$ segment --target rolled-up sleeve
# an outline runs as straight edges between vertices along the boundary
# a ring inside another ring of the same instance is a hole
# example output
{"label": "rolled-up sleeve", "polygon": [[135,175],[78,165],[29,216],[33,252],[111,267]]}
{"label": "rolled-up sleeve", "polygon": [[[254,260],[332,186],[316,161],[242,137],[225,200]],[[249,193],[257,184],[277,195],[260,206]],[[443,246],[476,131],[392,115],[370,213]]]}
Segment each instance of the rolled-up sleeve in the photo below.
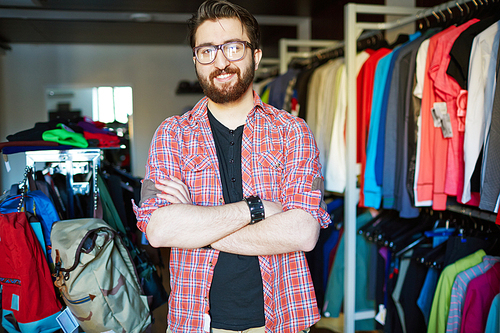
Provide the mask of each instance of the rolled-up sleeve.
{"label": "rolled-up sleeve", "polygon": [[324,194],[323,178],[321,174],[321,166],[319,160],[319,152],[312,133],[307,125],[302,119],[299,119],[287,133],[287,150],[285,155],[286,163],[286,172],[283,183],[282,202],[284,210],[301,209],[310,213],[320,224],[322,228],[326,228],[331,221],[329,214],[325,211],[326,205],[323,200]]}
{"label": "rolled-up sleeve", "polygon": [[159,207],[168,204],[166,201],[158,199],[155,194],[159,192],[158,190],[154,191],[154,181],[149,179],[145,179],[142,183],[141,194],[141,200],[138,205],[132,200],[132,206],[137,219],[137,225],[138,229],[145,233],[147,224],[153,212]]}

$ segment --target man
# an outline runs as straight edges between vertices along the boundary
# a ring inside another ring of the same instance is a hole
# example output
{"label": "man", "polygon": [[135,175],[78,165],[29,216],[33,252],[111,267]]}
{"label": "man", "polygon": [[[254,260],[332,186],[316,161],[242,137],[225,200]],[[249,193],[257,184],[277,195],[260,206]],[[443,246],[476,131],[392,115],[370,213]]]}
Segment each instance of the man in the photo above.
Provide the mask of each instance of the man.
{"label": "man", "polygon": [[320,227],[326,227],[331,220],[322,206],[323,183],[317,148],[312,134],[304,121],[263,103],[253,90],[252,81],[262,56],[259,46],[259,27],[254,17],[246,9],[222,0],[207,0],[189,22],[193,60],[198,78],[206,96],[188,113],[166,119],[156,131],[150,149],[142,190],[140,207],[134,207],[140,229],[145,232],[152,247],[170,247],[171,294],[169,299],[168,332],[284,332],[291,333],[306,332],[320,318],[304,253],[313,249],[317,241]]}

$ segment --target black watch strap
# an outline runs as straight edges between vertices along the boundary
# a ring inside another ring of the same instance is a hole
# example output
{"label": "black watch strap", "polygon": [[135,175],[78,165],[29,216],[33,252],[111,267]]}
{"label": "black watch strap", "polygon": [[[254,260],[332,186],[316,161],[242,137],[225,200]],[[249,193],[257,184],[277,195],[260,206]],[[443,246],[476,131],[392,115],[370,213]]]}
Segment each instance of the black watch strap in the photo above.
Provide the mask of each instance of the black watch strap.
{"label": "black watch strap", "polygon": [[251,220],[249,224],[254,224],[264,219],[265,215],[264,206],[259,196],[250,196],[245,198],[244,199],[248,206],[250,211],[251,216]]}

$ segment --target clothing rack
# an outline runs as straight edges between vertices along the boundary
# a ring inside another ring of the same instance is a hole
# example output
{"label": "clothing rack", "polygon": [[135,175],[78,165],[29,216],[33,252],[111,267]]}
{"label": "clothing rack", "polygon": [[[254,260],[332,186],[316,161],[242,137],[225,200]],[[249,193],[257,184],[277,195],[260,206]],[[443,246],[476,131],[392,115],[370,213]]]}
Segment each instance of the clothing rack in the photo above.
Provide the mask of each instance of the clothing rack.
{"label": "clothing rack", "polygon": [[[279,56],[280,74],[285,74],[288,68],[288,65],[293,58],[300,57],[309,57],[315,54],[314,51],[310,51],[310,48],[320,48],[321,51],[325,48],[335,48],[343,45],[343,42],[331,40],[316,40],[294,39],[290,39],[282,38],[279,42]],[[292,47],[297,47],[299,51],[290,51],[289,48]]]}
{"label": "clothing rack", "polygon": [[[70,187],[75,194],[90,194],[93,199],[93,210],[96,211],[98,204],[98,194],[97,175],[100,167],[101,149],[71,149],[69,150],[52,150],[30,151],[26,152],[26,166],[35,169],[35,163],[43,162],[44,163],[57,163],[62,172],[68,177]],[[82,174],[92,173],[92,178],[87,182],[75,182],[72,175]]]}
{"label": "clothing rack", "polygon": [[[467,0],[448,1],[449,2],[430,8],[425,8],[373,5],[368,5],[349,3],[344,6],[344,28],[345,60],[347,75],[347,105],[346,128],[346,185],[344,202],[344,233],[345,241],[344,302],[344,333],[355,333],[355,321],[374,317],[372,311],[365,311],[361,313],[355,313],[355,302],[356,288],[355,284],[356,268],[356,211],[358,200],[358,193],[356,187],[357,178],[356,169],[356,117],[357,113],[356,82],[356,49],[358,37],[363,30],[389,30],[396,29],[432,15],[437,18],[437,12],[449,11],[459,5],[471,1]],[[405,16],[393,21],[382,23],[375,23],[358,21],[357,14],[371,14]]]}
{"label": "clothing rack", "polygon": [[[324,58],[328,58],[330,53],[341,51],[343,52],[345,44],[344,41],[326,40],[312,40],[292,39],[280,38],[279,59],[280,74],[285,74],[290,63],[295,58],[301,58],[308,59],[317,58],[319,59]],[[382,39],[380,31],[364,31],[357,40],[362,41],[367,40],[369,44],[372,38],[378,39],[378,38]],[[289,50],[290,47],[297,47],[296,51]],[[315,48],[315,50],[311,50],[311,48]]]}
{"label": "clothing rack", "polygon": [[450,205],[446,207],[448,211],[455,212],[472,217],[495,223],[496,219],[496,214],[494,213],[489,212],[458,205]]}

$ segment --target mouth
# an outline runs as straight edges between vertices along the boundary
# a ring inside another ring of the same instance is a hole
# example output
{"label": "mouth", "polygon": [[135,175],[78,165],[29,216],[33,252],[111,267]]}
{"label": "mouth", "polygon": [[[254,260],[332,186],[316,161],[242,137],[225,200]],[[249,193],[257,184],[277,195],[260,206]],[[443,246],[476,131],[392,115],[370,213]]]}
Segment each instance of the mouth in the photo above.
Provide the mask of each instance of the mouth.
{"label": "mouth", "polygon": [[216,78],[219,82],[220,81],[225,82],[230,80],[234,75],[234,73],[224,73],[219,75],[217,75]]}
{"label": "mouth", "polygon": [[234,76],[238,75],[238,71],[233,69],[228,68],[224,70],[219,70],[215,71],[210,74],[210,79],[222,83],[228,82],[232,80]]}

